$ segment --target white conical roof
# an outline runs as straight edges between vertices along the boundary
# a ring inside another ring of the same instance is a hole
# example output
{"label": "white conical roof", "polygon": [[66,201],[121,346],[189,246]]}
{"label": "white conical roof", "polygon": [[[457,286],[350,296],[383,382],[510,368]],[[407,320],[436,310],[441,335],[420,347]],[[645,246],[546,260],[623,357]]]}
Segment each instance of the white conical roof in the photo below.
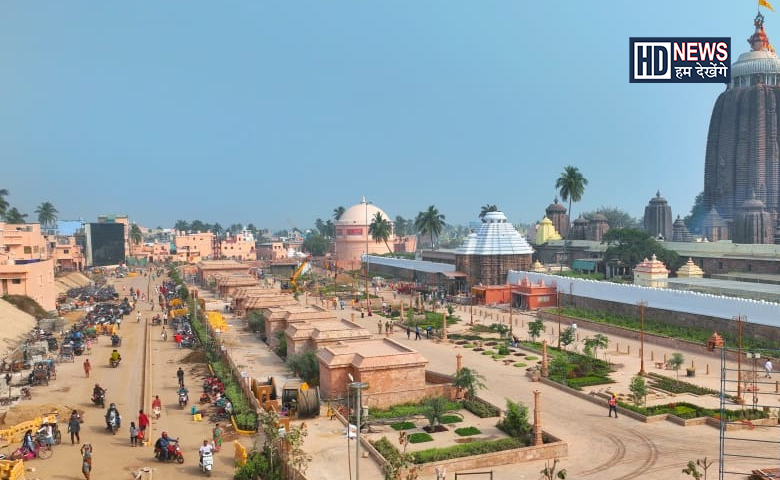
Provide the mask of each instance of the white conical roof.
{"label": "white conical roof", "polygon": [[467,236],[461,246],[456,250],[456,254],[467,255],[500,255],[533,254],[533,249],[526,240],[507,220],[506,216],[501,211],[487,212],[479,228],[474,232]]}

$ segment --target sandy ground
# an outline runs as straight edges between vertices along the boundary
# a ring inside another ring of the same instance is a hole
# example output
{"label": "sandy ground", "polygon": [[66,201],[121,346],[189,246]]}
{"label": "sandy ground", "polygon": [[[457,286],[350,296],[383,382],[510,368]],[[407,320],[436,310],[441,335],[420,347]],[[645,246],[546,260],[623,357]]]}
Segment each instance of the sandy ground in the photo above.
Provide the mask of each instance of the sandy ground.
{"label": "sandy ground", "polygon": [[[91,378],[85,378],[82,364],[84,357],[76,357],[76,362],[57,364],[57,379],[50,382],[49,386],[33,386],[33,400],[22,403],[25,410],[40,408],[47,410],[53,405],[64,408],[62,419],[66,420],[70,407],[85,411],[80,440],[94,445],[93,479],[132,479],[134,472],[143,467],[150,467],[154,476],[163,475],[189,478],[203,476],[198,467],[197,449],[205,438],[210,439],[212,425],[207,422],[193,422],[188,410],[179,409],[176,396],[177,382],[175,373],[183,357],[192,350],[178,350],[170,337],[167,343],[159,337],[159,328],[145,325],[153,314],[146,303],[140,306],[144,322],[135,323],[135,312],[125,318],[120,333],[123,338],[123,345],[120,349],[124,362],[115,370],[106,364],[111,350],[109,337],[100,337],[89,358],[93,366]],[[163,402],[163,414],[159,421],[152,420],[151,433],[152,444],[162,430],[167,430],[172,436],[181,438],[185,461],[182,465],[171,463],[162,464],[155,460],[152,446],[134,448],[130,446],[128,429],[130,421],[136,421],[141,404],[142,354],[145,328],[154,329],[151,336],[153,370],[152,393],[160,396]],[[70,480],[81,479],[79,446],[72,444],[66,432],[66,424],[62,423],[63,443],[55,448],[53,456],[45,461],[37,459],[27,462],[26,466],[36,470],[27,472],[27,478]],[[123,419],[121,431],[114,436],[105,431],[103,416],[104,411],[93,405],[90,399],[92,388],[96,382],[108,388],[107,401],[116,403]],[[213,478],[222,479],[232,478],[234,473],[232,444],[228,444],[215,458]],[[204,370],[191,364],[182,364],[187,376],[185,381],[193,397],[200,395],[201,383],[195,375]],[[124,295],[129,285],[147,292],[148,279],[143,277],[115,279],[118,291]],[[18,447],[13,444],[8,450]]]}

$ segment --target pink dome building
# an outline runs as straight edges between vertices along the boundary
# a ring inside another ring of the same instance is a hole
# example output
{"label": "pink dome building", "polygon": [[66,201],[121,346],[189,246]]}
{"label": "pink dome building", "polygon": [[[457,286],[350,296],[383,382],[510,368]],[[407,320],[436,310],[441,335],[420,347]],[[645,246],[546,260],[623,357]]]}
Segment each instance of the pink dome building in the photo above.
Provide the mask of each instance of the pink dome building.
{"label": "pink dome building", "polygon": [[[394,229],[395,225],[391,217],[378,207],[368,202],[363,198],[361,202],[346,209],[340,219],[336,221],[335,249],[336,261],[338,267],[350,270],[360,268],[362,260],[361,256],[368,250],[367,254],[385,254],[393,252],[413,252],[416,248],[416,236],[396,237]],[[384,218],[391,222],[393,229],[386,246],[384,242],[375,242],[368,233],[368,229],[373,219],[378,212]]]}

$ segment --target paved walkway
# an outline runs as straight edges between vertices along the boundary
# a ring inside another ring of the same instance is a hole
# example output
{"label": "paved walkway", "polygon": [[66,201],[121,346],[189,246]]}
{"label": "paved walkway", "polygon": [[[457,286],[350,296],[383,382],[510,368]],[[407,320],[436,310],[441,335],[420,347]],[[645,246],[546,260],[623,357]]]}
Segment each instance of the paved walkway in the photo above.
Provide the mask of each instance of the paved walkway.
{"label": "paved walkway", "polygon": [[[580,399],[544,384],[531,381],[522,369],[495,361],[488,356],[448,343],[407,340],[405,332],[397,328],[393,338],[418,350],[429,360],[428,369],[444,373],[454,373],[457,353],[463,354],[463,365],[474,369],[486,378],[487,389],[479,395],[501,407],[507,398],[524,403],[532,409],[533,390],[541,391],[544,431],[569,442],[569,454],[560,465],[569,471],[569,478],[610,480],[682,478],[680,472],[688,460],[701,458],[718,459],[718,429],[708,426],[682,427],[667,421],[647,424],[622,416],[618,419],[608,418],[606,402],[603,406]],[[347,460],[347,443],[339,424],[322,417],[308,422],[311,431],[306,446],[314,458],[307,475],[310,480],[351,478]],[[242,320],[230,319],[233,328],[225,336],[231,350],[251,360],[250,373],[260,378],[286,370],[277,357],[262,343],[238,333]],[[607,356],[618,367],[613,377],[617,382],[609,388],[622,393],[628,393],[628,383],[639,370],[639,341],[611,335]],[[697,366],[696,376],[684,380],[714,389],[720,389],[720,358],[714,354],[683,351],[688,366],[692,360]],[[544,461],[491,468],[496,479],[537,479]],[[731,447],[730,453],[761,455],[778,458],[777,444],[740,443]],[[662,360],[664,354],[671,355],[674,351],[656,346],[647,338],[645,344],[645,369],[674,377],[674,372],[656,369],[649,356]],[[775,440],[778,434],[773,429],[760,427],[754,429],[730,433],[732,437]],[[363,479],[382,480],[380,472],[370,459],[360,459],[360,474]],[[679,402],[689,400],[702,405],[717,407],[718,399],[683,395],[658,400]],[[727,466],[742,469],[772,466],[768,461],[757,464],[733,458]],[[475,320],[484,324],[494,323],[498,312],[479,308]],[[523,335],[529,316],[521,314],[512,316],[518,323],[514,333]],[[361,319],[358,313],[355,320],[374,332],[379,315]],[[459,311],[455,314],[464,319],[451,332],[467,328],[468,312]],[[580,349],[583,339],[596,333],[579,326]],[[354,311],[330,310],[337,316],[350,319]],[[553,342],[558,337],[548,332],[548,341]],[[549,332],[556,331],[557,325],[548,324]],[[354,456],[354,442],[350,442],[350,456]],[[716,464],[707,474],[717,475]]]}

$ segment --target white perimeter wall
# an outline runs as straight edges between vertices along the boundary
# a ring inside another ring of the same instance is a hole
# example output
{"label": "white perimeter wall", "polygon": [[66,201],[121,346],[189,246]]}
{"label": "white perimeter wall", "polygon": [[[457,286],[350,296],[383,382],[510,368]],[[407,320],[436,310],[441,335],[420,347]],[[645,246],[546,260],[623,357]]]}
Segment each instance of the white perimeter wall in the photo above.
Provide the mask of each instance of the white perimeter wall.
{"label": "white perimeter wall", "polygon": [[648,308],[653,308],[691,313],[719,318],[730,319],[738,315],[745,315],[748,322],[776,327],[780,327],[780,304],[763,301],[668,289],[646,287],[556,276],[547,274],[522,271],[509,271],[507,278],[509,284],[518,284],[526,275],[533,284],[543,280],[547,284],[555,283],[562,292],[576,296],[628,304],[635,304],[641,301],[647,302]]}

